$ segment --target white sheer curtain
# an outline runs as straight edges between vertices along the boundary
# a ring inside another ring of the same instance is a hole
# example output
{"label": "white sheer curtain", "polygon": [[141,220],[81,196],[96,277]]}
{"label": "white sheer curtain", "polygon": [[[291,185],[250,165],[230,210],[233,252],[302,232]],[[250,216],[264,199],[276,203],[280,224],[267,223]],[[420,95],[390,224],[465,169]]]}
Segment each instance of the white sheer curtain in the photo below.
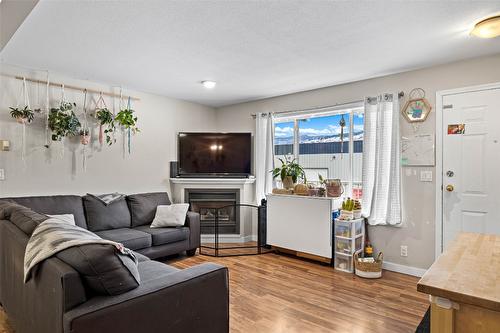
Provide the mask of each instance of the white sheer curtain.
{"label": "white sheer curtain", "polygon": [[255,156],[256,200],[257,204],[260,204],[261,199],[264,199],[268,193],[272,192],[273,182],[271,171],[273,169],[274,159],[273,148],[274,150],[274,120],[272,114],[258,113],[256,117],[255,148]]}
{"label": "white sheer curtain", "polygon": [[392,225],[396,226],[401,224],[401,192],[399,130],[399,112],[398,93],[393,94],[384,94],[380,96],[367,98],[365,103],[364,126],[363,161],[362,176],[363,187],[362,205],[363,215],[368,218],[369,224],[374,225]]}

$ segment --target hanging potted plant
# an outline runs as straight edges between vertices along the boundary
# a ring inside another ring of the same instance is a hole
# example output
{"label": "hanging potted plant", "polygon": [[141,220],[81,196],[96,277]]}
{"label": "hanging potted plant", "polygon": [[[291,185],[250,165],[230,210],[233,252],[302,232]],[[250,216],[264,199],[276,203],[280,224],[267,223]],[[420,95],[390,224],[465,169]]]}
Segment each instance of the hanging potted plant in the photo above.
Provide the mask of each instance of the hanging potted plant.
{"label": "hanging potted plant", "polygon": [[90,133],[89,129],[82,129],[79,131],[80,135],[80,141],[82,145],[88,145],[90,142]]}
{"label": "hanging potted plant", "polygon": [[106,143],[111,146],[116,140],[112,136],[112,134],[115,130],[115,126],[114,117],[111,111],[108,108],[104,107],[102,108],[97,108],[95,112],[95,116],[99,123],[100,128],[99,129],[99,141],[102,145],[103,137],[103,133],[106,137]]}
{"label": "hanging potted plant", "polygon": [[279,159],[282,164],[281,167],[278,167],[272,170],[273,178],[280,178],[282,182],[285,189],[293,189],[295,185],[299,179],[304,180],[305,178],[305,173],[302,167],[293,159],[289,160],[286,156],[284,160],[280,158]]}
{"label": "hanging potted plant", "polygon": [[135,134],[141,131],[139,129],[137,126],[137,122],[138,118],[134,115],[134,111],[131,107],[131,99],[129,96],[128,101],[127,108],[121,109],[118,113],[115,118],[116,123],[121,126],[123,130],[127,132],[128,152],[130,155],[131,149],[131,133]]}
{"label": "hanging potted plant", "polygon": [[52,141],[61,141],[63,137],[71,135],[78,135],[81,125],[79,121],[74,112],[74,107],[76,107],[76,103],[62,102],[59,108],[51,108],[48,119],[48,125],[52,132]]}
{"label": "hanging potted plant", "polygon": [[18,107],[9,107],[11,111],[10,112],[11,117],[15,119],[18,123],[23,124],[30,123],[33,121],[34,117],[34,112],[26,105],[22,110]]}
{"label": "hanging potted plant", "polygon": [[126,109],[123,109],[119,112],[118,113],[115,118],[116,123],[122,127],[122,128],[127,130],[131,130],[133,134],[140,132],[139,128],[137,126],[137,122],[138,118],[134,115],[134,110],[133,110],[129,108],[124,108]]}

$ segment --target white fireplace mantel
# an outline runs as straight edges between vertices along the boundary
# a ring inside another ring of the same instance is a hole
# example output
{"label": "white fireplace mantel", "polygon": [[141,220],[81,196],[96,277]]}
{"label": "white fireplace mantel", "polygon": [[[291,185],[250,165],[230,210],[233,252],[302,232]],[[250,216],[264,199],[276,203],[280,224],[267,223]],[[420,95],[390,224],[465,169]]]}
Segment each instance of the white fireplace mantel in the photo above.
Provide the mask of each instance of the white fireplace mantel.
{"label": "white fireplace mantel", "polygon": [[[253,184],[256,182],[254,177],[248,178],[170,178],[170,185],[173,202],[178,203],[185,203],[185,197],[186,189],[234,189],[239,190],[239,199],[241,204],[255,204],[255,193]],[[256,222],[252,216],[252,213],[248,216],[241,216],[240,221],[240,235],[221,235],[225,242],[240,242],[244,241],[255,240],[257,231]]]}
{"label": "white fireplace mantel", "polygon": [[255,177],[249,178],[170,178],[170,182],[173,184],[196,185],[201,185],[199,184],[206,185],[206,184],[213,185],[242,185],[251,184],[255,183]]}

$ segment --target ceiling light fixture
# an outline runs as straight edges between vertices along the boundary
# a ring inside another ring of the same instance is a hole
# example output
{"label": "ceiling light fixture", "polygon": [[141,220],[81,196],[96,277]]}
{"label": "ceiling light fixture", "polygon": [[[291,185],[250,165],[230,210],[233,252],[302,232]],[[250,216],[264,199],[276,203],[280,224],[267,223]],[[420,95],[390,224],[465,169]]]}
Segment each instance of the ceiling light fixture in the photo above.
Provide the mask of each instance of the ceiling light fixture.
{"label": "ceiling light fixture", "polygon": [[477,37],[482,38],[492,38],[500,36],[500,15],[490,17],[481,21],[476,24],[471,32],[471,34]]}
{"label": "ceiling light fixture", "polygon": [[201,83],[205,88],[209,89],[213,89],[216,85],[217,83],[214,81],[204,80],[206,81],[202,81]]}

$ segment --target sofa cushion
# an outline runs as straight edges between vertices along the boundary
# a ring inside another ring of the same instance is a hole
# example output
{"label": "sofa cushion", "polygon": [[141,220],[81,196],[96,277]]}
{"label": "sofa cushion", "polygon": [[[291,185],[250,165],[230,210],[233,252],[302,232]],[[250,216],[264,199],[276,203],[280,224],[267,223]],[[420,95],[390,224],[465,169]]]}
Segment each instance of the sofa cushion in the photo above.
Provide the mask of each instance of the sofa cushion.
{"label": "sofa cushion", "polygon": [[90,291],[102,295],[118,295],[138,287],[140,283],[140,278],[138,270],[138,262],[134,261],[130,256],[123,254],[117,250],[115,246],[106,244],[85,244],[87,245],[74,246],[61,251],[56,256],[79,272],[85,284]]}
{"label": "sofa cushion", "polygon": [[139,273],[141,277],[141,282],[147,283],[147,281],[155,280],[156,279],[163,278],[168,275],[180,270],[176,268],[157,261],[149,260],[151,261],[140,262],[138,266]]}
{"label": "sofa cushion", "polygon": [[83,199],[88,228],[89,230],[94,232],[98,231],[122,228],[129,228],[131,225],[131,216],[125,198],[116,201],[108,205],[105,204],[100,200],[93,196],[85,195]]}
{"label": "sofa cushion", "polygon": [[164,205],[159,205],[156,212],[155,217],[151,225],[152,228],[175,227],[184,226],[186,221],[189,204],[187,203],[182,203],[178,204]]}
{"label": "sofa cushion", "polygon": [[189,228],[185,227],[179,227],[157,228],[152,228],[148,225],[137,227],[133,229],[150,234],[152,237],[152,244],[155,246],[159,245],[172,243],[188,239],[190,234]]}
{"label": "sofa cushion", "polygon": [[153,221],[156,213],[156,209],[158,205],[168,205],[171,203],[168,196],[168,193],[164,192],[157,192],[153,193],[149,193],[135,194],[127,196],[127,201],[130,209],[132,226],[133,227],[149,224]]}
{"label": "sofa cushion", "polygon": [[40,214],[31,210],[31,209],[24,207],[13,211],[10,218],[11,222],[13,223],[25,233],[28,235],[31,235],[37,226],[44,221],[48,219],[47,215]]}
{"label": "sofa cushion", "polygon": [[102,238],[114,241],[122,244],[126,247],[132,250],[136,250],[146,248],[152,246],[152,238],[150,234],[137,230],[126,228],[119,228],[121,229],[116,229],[100,231],[96,232],[95,233]]}
{"label": "sofa cushion", "polygon": [[0,220],[7,220],[9,219],[11,214],[14,210],[25,206],[22,206],[16,203],[11,200],[6,199],[2,199],[1,201],[0,199]]}
{"label": "sofa cushion", "polygon": [[54,196],[38,196],[28,197],[8,198],[11,200],[19,204],[27,207],[39,213],[44,214],[58,215],[59,214],[74,214],[76,225],[87,229],[87,226],[81,196],[69,195],[56,195]]}

